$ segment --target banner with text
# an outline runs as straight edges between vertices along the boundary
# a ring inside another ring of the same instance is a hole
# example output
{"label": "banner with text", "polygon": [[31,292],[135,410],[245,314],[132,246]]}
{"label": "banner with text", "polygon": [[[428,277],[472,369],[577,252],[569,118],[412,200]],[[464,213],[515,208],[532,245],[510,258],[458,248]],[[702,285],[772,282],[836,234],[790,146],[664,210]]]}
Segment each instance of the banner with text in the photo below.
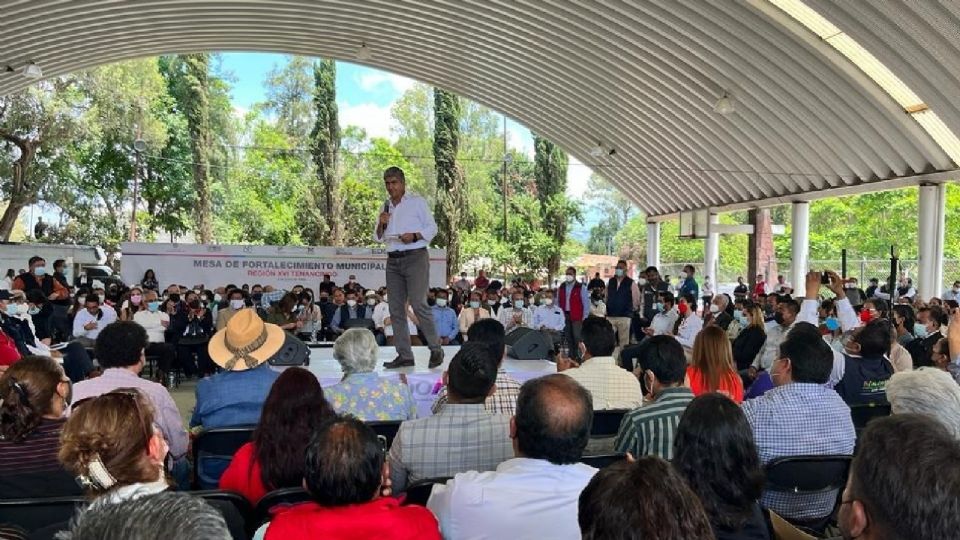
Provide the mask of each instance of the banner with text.
{"label": "banner with text", "polygon": [[[127,284],[139,284],[146,270],[153,269],[162,288],[174,283],[191,287],[200,283],[211,289],[228,284],[259,284],[289,289],[298,284],[315,289],[324,276],[328,274],[340,286],[353,274],[360,284],[368,288],[377,288],[385,285],[387,255],[384,249],[356,248],[266,246],[183,244],[121,243],[121,275]],[[430,287],[444,287],[446,280],[446,251],[441,249],[430,249]]]}

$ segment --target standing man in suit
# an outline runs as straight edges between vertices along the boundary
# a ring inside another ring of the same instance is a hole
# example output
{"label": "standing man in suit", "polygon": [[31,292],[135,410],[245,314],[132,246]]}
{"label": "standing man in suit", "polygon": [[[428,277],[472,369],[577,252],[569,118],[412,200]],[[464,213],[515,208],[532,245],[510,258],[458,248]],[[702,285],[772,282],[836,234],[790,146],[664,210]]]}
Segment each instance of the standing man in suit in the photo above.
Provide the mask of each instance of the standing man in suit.
{"label": "standing man in suit", "polygon": [[429,257],[427,246],[437,233],[437,226],[425,200],[416,194],[406,192],[404,172],[398,167],[389,167],[384,173],[384,181],[389,197],[382,207],[374,233],[375,240],[386,244],[388,258],[386,272],[386,284],[389,291],[389,308],[394,334],[394,342],[398,355],[393,361],[383,364],[388,369],[414,366],[414,361],[405,307],[408,301],[420,323],[420,328],[430,348],[429,368],[433,369],[442,365],[444,354],[441,348],[432,312],[427,303],[427,294],[429,286]]}

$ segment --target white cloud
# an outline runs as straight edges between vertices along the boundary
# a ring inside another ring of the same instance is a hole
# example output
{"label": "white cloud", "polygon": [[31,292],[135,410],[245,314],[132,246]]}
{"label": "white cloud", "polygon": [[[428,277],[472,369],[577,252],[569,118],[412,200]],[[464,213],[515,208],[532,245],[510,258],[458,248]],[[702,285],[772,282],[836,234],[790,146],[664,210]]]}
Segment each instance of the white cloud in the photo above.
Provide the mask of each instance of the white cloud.
{"label": "white cloud", "polygon": [[528,129],[516,123],[508,121],[507,126],[508,142],[508,146],[519,150],[525,155],[532,159],[534,155],[534,151],[532,135]]}
{"label": "white cloud", "polygon": [[587,190],[588,186],[588,181],[593,171],[587,166],[582,163],[570,155],[567,177],[567,194],[572,197],[578,199],[583,197]]}
{"label": "white cloud", "polygon": [[369,72],[359,75],[358,85],[364,92],[371,92],[381,85],[386,85],[390,87],[395,91],[401,94],[410,88],[415,84],[414,80],[398,75],[371,69]]}
{"label": "white cloud", "polygon": [[372,103],[363,103],[355,105],[344,103],[338,103],[340,125],[344,127],[351,125],[363,128],[369,138],[380,137],[393,141],[396,137],[390,132],[393,121],[390,112],[391,105],[379,106]]}
{"label": "white cloud", "polygon": [[249,111],[249,108],[237,105],[233,105],[233,113],[236,118],[242,119],[246,116]]}

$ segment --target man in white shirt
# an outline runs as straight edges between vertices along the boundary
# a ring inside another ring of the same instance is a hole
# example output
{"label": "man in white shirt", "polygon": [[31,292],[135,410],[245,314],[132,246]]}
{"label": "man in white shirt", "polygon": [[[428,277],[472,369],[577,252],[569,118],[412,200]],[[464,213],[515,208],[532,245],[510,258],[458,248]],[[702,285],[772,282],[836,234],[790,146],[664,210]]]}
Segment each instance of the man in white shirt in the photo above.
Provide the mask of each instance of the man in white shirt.
{"label": "man in white shirt", "polygon": [[460,473],[445,484],[434,486],[427,506],[437,516],[444,538],[448,540],[470,539],[519,540],[550,538],[556,540],[579,540],[581,536],[577,518],[579,495],[596,472],[594,468],[579,462],[588,441],[593,412],[589,393],[571,378],[556,374],[530,380],[521,387],[516,414],[510,421],[510,433],[516,458],[501,463],[495,471]]}
{"label": "man in white shirt", "polygon": [[404,322],[408,303],[412,308],[430,350],[429,368],[433,369],[442,365],[444,355],[427,298],[429,286],[429,255],[427,247],[437,233],[437,226],[425,200],[420,196],[406,192],[404,172],[398,167],[389,167],[384,173],[383,178],[389,197],[382,207],[374,232],[374,240],[379,243],[385,243],[387,252],[386,284],[390,292],[390,318],[393,324],[394,342],[398,356],[391,362],[384,364],[389,369],[415,366],[408,326]]}
{"label": "man in white shirt", "polygon": [[793,299],[779,302],[774,317],[775,324],[767,330],[767,336],[763,347],[748,371],[749,380],[755,379],[759,371],[765,371],[770,369],[778,358],[780,345],[797,319],[800,309],[799,304]]}
{"label": "man in white shirt", "polygon": [[73,325],[73,334],[76,340],[86,347],[93,347],[101,330],[111,323],[117,320],[117,312],[108,305],[102,305],[99,296],[95,294],[88,294],[85,298],[84,309],[77,312]]}
{"label": "man in white shirt", "polygon": [[952,286],[952,288],[947,290],[941,295],[941,299],[945,301],[949,301],[951,300],[956,301],[960,300],[960,281],[955,281]]}
{"label": "man in white shirt", "polygon": [[[388,292],[384,290],[381,301],[377,302],[377,298],[376,294],[372,297],[374,301],[373,312],[373,320],[375,328],[375,334],[378,343],[382,346],[385,344],[386,340],[385,320],[390,317],[388,298]],[[370,309],[369,302],[368,309]]]}
{"label": "man in white shirt", "polygon": [[669,292],[660,293],[659,301],[656,305],[656,313],[651,321],[651,325],[643,330],[646,335],[650,337],[660,335],[672,335],[675,324],[679,317],[679,313],[675,307],[675,300],[673,294]]}
{"label": "man in white shirt", "polygon": [[171,369],[176,358],[176,349],[174,345],[165,341],[165,333],[169,325],[169,314],[159,310],[160,304],[156,291],[148,290],[144,293],[144,303],[148,309],[140,309],[134,314],[133,321],[145,329],[148,337],[148,344],[145,349],[145,357],[157,357],[159,371],[158,380],[166,386],[171,386],[167,375],[172,377],[173,373]]}
{"label": "man in white shirt", "polygon": [[517,327],[524,327],[531,328],[533,323],[531,310],[524,306],[523,293],[515,292],[512,296],[512,306],[505,306],[501,308],[497,316],[498,320],[504,327],[507,334]]}
{"label": "man in white shirt", "polygon": [[582,328],[581,356],[584,360],[579,365],[569,358],[561,356],[557,360],[557,370],[575,380],[590,392],[592,396],[594,410],[624,409],[632,409],[640,406],[642,402],[642,391],[637,376],[617,365],[613,355],[617,343],[612,324],[605,319],[592,317],[584,321]]}
{"label": "man in white shirt", "polygon": [[562,341],[562,334],[565,324],[565,319],[563,311],[553,303],[553,293],[547,290],[542,297],[542,304],[535,309],[533,313],[533,320],[532,324],[533,328],[542,332],[547,335],[553,345],[555,351]]}

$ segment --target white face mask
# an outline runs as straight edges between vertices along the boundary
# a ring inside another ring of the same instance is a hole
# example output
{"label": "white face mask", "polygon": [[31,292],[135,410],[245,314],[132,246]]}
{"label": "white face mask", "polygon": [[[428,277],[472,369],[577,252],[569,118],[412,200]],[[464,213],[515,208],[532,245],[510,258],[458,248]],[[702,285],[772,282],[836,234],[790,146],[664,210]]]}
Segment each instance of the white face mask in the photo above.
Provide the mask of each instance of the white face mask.
{"label": "white face mask", "polygon": [[436,298],[436,305],[439,307],[445,307],[447,304],[447,299],[440,298]]}
{"label": "white face mask", "polygon": [[688,273],[686,272],[680,272],[679,276],[681,280],[682,279],[686,279],[688,277]]}
{"label": "white face mask", "polygon": [[575,276],[567,274],[566,276],[565,274],[565,280],[567,283],[571,283],[575,280]]}
{"label": "white face mask", "polygon": [[230,301],[230,307],[235,310],[239,310],[243,308],[245,304],[244,300],[242,299],[233,299],[231,300]]}
{"label": "white face mask", "polygon": [[488,305],[492,306],[497,304],[498,302],[498,300],[494,298],[489,298],[487,301]]}
{"label": "white face mask", "polygon": [[388,296],[389,295],[385,294],[383,296],[383,302],[388,302]]}
{"label": "white face mask", "polygon": [[376,303],[376,299],[374,298],[370,298],[366,300],[368,306],[374,306]]}
{"label": "white face mask", "polygon": [[641,277],[637,279],[638,286],[642,286],[646,285],[647,281],[646,279]]}
{"label": "white face mask", "polygon": [[352,299],[350,299],[346,301],[346,304],[350,307],[354,307],[357,305],[357,301]]}
{"label": "white face mask", "polygon": [[547,306],[551,306],[553,303],[553,299],[551,298],[544,298],[543,300],[543,304]]}
{"label": "white face mask", "polygon": [[715,314],[719,313],[720,311],[719,307],[715,304],[710,304],[709,309],[710,313]]}

